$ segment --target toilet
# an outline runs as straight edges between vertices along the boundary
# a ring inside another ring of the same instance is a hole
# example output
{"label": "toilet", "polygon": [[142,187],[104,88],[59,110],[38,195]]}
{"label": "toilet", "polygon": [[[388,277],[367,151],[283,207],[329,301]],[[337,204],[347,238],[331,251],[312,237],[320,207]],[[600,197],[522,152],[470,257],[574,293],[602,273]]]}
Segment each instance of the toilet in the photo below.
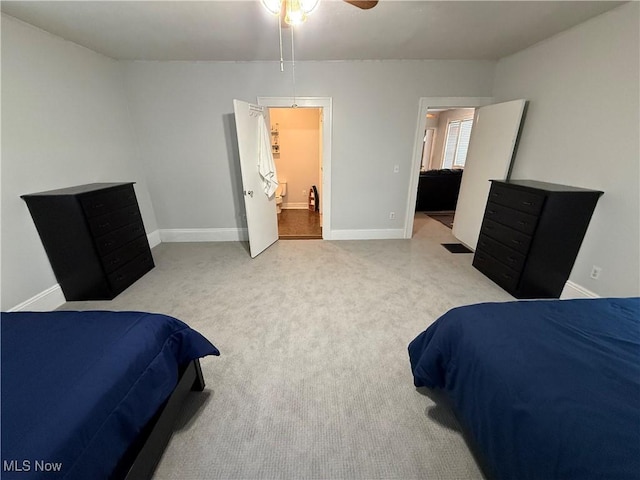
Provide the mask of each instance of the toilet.
{"label": "toilet", "polygon": [[276,200],[277,214],[280,214],[282,209],[283,197],[286,195],[287,191],[287,182],[280,182],[276,190],[275,195]]}

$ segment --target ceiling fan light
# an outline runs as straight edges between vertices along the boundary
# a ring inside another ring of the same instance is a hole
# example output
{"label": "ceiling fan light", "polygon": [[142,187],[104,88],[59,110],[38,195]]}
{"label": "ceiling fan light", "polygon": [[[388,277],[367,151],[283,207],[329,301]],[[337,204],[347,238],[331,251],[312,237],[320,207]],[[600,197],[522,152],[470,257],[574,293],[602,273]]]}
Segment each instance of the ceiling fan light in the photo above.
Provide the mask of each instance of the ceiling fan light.
{"label": "ceiling fan light", "polygon": [[306,15],[304,11],[301,7],[301,3],[300,0],[286,0],[286,15],[284,21],[289,25],[298,25],[302,23],[306,20]]}
{"label": "ceiling fan light", "polygon": [[281,8],[282,0],[261,0],[261,2],[265,9],[271,13],[275,15],[279,15],[281,10]]}

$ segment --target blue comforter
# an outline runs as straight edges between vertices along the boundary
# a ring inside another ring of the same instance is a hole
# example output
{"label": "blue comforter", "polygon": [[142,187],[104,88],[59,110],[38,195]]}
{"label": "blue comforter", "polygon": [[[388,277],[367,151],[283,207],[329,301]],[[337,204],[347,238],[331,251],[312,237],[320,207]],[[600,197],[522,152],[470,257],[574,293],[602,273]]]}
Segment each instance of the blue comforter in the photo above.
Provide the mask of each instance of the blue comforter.
{"label": "blue comforter", "polygon": [[177,319],[162,315],[137,312],[60,312],[41,313],[2,313],[1,322],[2,478],[24,480],[33,478],[98,479],[108,477],[127,448],[176,386],[179,366],[206,355],[219,355],[218,350],[204,337]]}
{"label": "blue comforter", "polygon": [[640,298],[610,299],[514,302],[498,304],[487,303],[453,309],[441,317],[408,345],[415,386],[443,389],[447,394],[457,415],[477,448],[490,476],[504,480],[598,479],[615,480],[640,478]]}

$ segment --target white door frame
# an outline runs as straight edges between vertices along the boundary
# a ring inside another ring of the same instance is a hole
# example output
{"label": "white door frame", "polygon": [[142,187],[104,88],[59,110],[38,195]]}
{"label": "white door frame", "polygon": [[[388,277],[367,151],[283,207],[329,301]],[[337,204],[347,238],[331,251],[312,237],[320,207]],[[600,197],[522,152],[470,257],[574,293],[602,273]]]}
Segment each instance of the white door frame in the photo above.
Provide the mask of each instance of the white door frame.
{"label": "white door frame", "polygon": [[426,116],[429,108],[475,108],[484,106],[493,103],[493,97],[420,97],[417,122],[414,143],[412,163],[410,174],[404,233],[404,238],[409,240],[412,236],[418,184],[422,153],[422,146],[424,139],[424,134],[426,127]]}
{"label": "white door frame", "polygon": [[[323,173],[321,180],[322,186],[321,206],[322,218],[322,236],[324,240],[332,240],[331,219],[331,149],[332,115],[332,97],[295,97],[295,102],[298,107],[304,107],[321,108],[323,117],[322,140],[322,157],[321,161]],[[290,108],[294,102],[294,97],[257,97],[258,105],[269,107]]]}

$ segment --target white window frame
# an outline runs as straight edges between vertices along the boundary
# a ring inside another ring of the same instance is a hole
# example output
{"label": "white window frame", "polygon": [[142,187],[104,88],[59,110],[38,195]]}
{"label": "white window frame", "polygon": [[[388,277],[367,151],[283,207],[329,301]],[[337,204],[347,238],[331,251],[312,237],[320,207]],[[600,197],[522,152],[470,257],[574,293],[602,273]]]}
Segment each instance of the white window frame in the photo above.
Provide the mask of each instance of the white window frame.
{"label": "white window frame", "polygon": [[[442,160],[442,168],[464,168],[466,160],[466,153],[468,150],[468,139],[466,145],[464,158],[460,163],[461,139],[461,133],[463,129],[463,124],[470,124],[472,128],[473,118],[469,118],[467,119],[457,119],[448,121],[447,126],[447,132],[444,141],[444,146]],[[457,129],[455,141],[455,146],[451,147],[449,139],[450,138],[452,126],[457,123]],[[450,148],[453,148],[451,163],[451,165],[447,165],[447,155],[451,152]]]}

